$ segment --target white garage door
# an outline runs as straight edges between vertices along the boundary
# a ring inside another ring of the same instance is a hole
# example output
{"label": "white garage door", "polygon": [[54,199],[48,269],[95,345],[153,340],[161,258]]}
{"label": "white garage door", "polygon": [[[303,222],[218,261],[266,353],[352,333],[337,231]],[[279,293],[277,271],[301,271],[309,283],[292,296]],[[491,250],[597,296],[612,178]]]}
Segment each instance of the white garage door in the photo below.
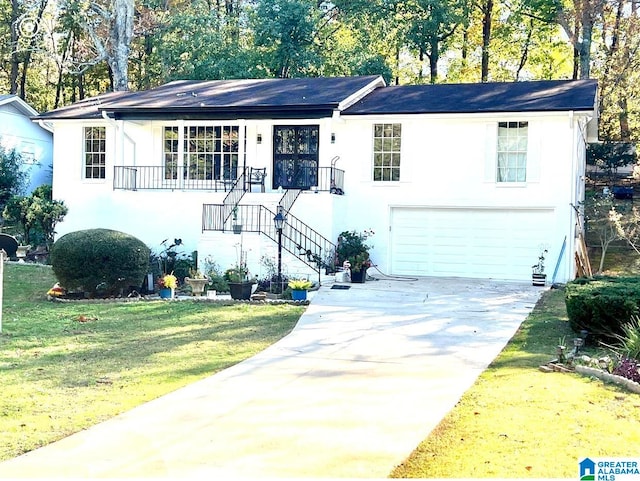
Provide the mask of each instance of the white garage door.
{"label": "white garage door", "polygon": [[[391,248],[391,273],[399,275],[446,276],[516,280],[526,280],[531,278],[531,266],[536,263],[542,245],[550,243],[554,216],[553,209],[466,209],[392,208]],[[547,272],[551,266],[547,258]]]}

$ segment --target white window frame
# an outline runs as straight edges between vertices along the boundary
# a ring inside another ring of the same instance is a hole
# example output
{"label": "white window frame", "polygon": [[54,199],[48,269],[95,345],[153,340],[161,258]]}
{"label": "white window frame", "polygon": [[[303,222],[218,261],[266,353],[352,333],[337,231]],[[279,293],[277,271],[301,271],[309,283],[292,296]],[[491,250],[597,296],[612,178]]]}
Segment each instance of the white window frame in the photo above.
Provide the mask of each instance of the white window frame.
{"label": "white window frame", "polygon": [[398,122],[390,123],[377,123],[373,125],[373,148],[372,171],[372,178],[374,182],[399,182],[401,177],[401,158],[402,136],[402,124]]}
{"label": "white window frame", "polygon": [[499,121],[497,127],[496,158],[495,180],[498,184],[523,184],[527,182],[527,173],[529,157],[529,122],[525,121]]}
{"label": "white window frame", "polygon": [[[106,180],[106,174],[107,140],[107,132],[105,126],[93,125],[95,126],[83,126],[83,154],[82,177],[86,180]],[[97,130],[102,134],[96,138],[88,136]]]}

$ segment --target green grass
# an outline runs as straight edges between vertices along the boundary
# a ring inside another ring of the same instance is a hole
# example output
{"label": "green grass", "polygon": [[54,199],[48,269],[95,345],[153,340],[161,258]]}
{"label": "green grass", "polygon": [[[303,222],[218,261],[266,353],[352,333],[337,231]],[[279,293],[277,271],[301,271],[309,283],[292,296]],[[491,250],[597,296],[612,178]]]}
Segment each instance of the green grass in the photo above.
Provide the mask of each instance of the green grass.
{"label": "green grass", "polygon": [[546,293],[503,351],[465,394],[454,408],[404,463],[391,473],[391,477],[406,478],[494,478],[574,478],[578,476],[578,462],[585,457],[636,457],[640,449],[640,396],[610,385],[575,374],[543,373],[537,367],[552,360],[558,340],[564,336],[568,339],[575,337],[568,325],[562,290],[553,290]]}
{"label": "green grass", "polygon": [[54,303],[46,300],[46,292],[55,281],[50,268],[45,266],[8,264],[5,268],[3,317],[0,338],[0,430],[3,440],[0,446],[0,460],[8,459],[61,438],[233,365],[255,354],[290,332],[302,313],[304,307],[289,305],[223,305],[191,301],[171,302],[163,301]]}

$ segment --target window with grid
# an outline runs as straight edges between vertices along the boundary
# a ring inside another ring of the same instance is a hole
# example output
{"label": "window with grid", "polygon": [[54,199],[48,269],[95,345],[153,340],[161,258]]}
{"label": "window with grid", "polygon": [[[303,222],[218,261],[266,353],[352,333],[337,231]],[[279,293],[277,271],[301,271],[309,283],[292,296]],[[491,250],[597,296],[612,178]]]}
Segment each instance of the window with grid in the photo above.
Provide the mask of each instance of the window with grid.
{"label": "window with grid", "polygon": [[105,179],[106,167],[105,168],[106,156],[106,127],[84,127],[84,177],[87,179]]}
{"label": "window with grid", "polygon": [[188,176],[192,180],[208,180],[235,179],[237,175],[239,148],[238,136],[239,132],[238,126],[191,126],[185,127],[184,136],[184,147]]}
{"label": "window with grid", "polygon": [[178,177],[177,173],[178,171],[179,147],[179,127],[165,127],[164,132],[164,180],[176,180]]}
{"label": "window with grid", "polygon": [[374,124],[373,171],[373,181],[400,181],[401,139],[401,124]]}
{"label": "window with grid", "polygon": [[528,122],[499,122],[498,127],[497,166],[497,182],[509,182],[513,183],[522,182],[526,182],[528,138]]}

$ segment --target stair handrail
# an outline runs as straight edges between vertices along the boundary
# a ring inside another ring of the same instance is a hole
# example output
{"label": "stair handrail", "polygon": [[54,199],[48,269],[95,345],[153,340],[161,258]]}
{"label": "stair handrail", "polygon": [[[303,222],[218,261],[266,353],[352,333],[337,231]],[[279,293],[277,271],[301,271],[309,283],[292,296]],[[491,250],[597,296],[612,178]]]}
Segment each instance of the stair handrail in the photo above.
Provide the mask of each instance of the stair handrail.
{"label": "stair handrail", "polygon": [[[227,221],[235,209],[246,192],[245,187],[245,182],[246,168],[244,168],[233,184],[229,192],[225,197],[223,201],[223,224]],[[243,188],[237,188],[240,184]]]}

